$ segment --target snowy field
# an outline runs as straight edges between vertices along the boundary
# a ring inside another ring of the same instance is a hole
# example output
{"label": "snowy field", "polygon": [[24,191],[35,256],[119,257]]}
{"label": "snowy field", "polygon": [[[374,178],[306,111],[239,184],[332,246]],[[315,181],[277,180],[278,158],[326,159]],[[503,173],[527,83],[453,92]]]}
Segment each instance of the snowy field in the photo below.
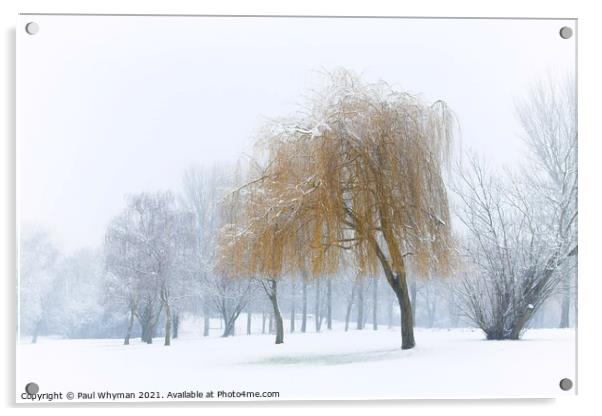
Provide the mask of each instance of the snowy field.
{"label": "snowy field", "polygon": [[17,346],[17,393],[19,402],[23,386],[32,380],[40,385],[40,392],[124,392],[158,392],[165,397],[168,392],[197,391],[240,391],[279,392],[279,399],[313,399],[410,398],[433,397],[445,398],[514,397],[551,397],[575,393],[561,391],[558,387],[559,380],[566,377],[575,379],[575,330],[530,330],[522,341],[485,341],[480,331],[468,329],[416,329],[417,348],[401,352],[398,328],[344,332],[338,328],[332,331],[286,334],[284,345],[274,345],[272,335],[240,335],[229,338],[214,336],[202,339],[194,332],[184,333],[169,347],[162,346],[162,339],[158,338],[150,346],[134,339],[132,346],[123,346],[119,339],[83,340],[65,340],[42,338],[35,345],[23,343]]}

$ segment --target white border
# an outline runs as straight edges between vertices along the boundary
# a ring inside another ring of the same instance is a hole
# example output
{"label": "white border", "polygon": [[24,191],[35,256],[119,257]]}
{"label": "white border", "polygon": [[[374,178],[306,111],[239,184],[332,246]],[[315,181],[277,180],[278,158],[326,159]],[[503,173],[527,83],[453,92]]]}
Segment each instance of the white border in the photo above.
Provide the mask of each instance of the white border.
{"label": "white border", "polygon": [[[510,0],[493,2],[436,0],[406,3],[402,2],[339,0],[334,1],[302,0],[287,1],[263,0],[246,1],[140,0],[78,0],[29,1],[3,0],[0,4],[0,17],[4,31],[2,76],[4,97],[1,103],[0,124],[3,128],[1,175],[0,188],[2,193],[0,263],[3,267],[3,350],[2,405],[11,406],[14,397],[15,305],[15,182],[14,37],[16,15],[20,12],[72,13],[195,14],[362,15],[473,17],[547,17],[579,19],[579,61],[580,199],[579,310],[579,397],[553,400],[528,400],[361,402],[265,403],[208,403],[201,406],[211,413],[234,410],[265,414],[285,412],[289,415],[314,412],[314,408],[336,412],[332,407],[344,407],[349,414],[365,413],[368,407],[378,407],[378,413],[390,414],[404,412],[415,414],[484,414],[499,415],[519,410],[531,415],[582,414],[594,413],[599,406],[598,389],[602,372],[600,364],[600,330],[602,281],[599,275],[597,244],[601,234],[600,220],[602,207],[598,181],[602,177],[600,143],[602,136],[600,126],[600,75],[602,71],[599,49],[602,38],[601,14],[595,8],[597,2],[573,1],[522,1]],[[174,404],[153,405],[150,409],[129,408],[127,412],[136,411],[163,413]],[[56,406],[43,411],[57,414],[81,412],[82,408],[60,408]],[[177,404],[178,410],[198,413],[200,404]],[[87,408],[86,412],[105,413],[109,408]]]}

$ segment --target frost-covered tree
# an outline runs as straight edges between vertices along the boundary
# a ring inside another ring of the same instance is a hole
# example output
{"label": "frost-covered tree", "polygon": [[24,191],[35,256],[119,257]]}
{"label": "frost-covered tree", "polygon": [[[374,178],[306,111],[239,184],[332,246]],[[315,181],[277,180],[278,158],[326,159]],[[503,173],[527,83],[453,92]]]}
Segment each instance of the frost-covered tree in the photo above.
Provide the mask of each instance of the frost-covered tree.
{"label": "frost-covered tree", "polygon": [[[525,170],[526,185],[529,193],[539,199],[538,203],[546,208],[546,212],[552,216],[551,237],[559,244],[567,243],[573,246],[577,254],[577,193],[578,189],[577,154],[577,122],[575,80],[571,75],[563,79],[549,78],[534,85],[527,97],[517,104],[517,114],[523,130],[523,139],[529,150],[529,166]],[[562,296],[560,327],[567,327],[571,301],[572,288],[575,284],[577,257],[576,255],[563,264],[562,268],[559,272],[564,276],[559,288]]]}
{"label": "frost-covered tree", "polygon": [[102,258],[97,250],[83,249],[63,257],[57,265],[55,282],[52,293],[53,315],[50,323],[53,333],[61,334],[69,338],[84,338],[95,337],[105,333],[102,323],[104,313],[103,302],[103,275]]}
{"label": "frost-covered tree", "polygon": [[468,231],[466,248],[469,261],[467,277],[463,282],[461,291],[466,315],[486,333],[488,339],[518,339],[531,319],[548,298],[557,291],[560,283],[568,279],[561,271],[577,255],[577,138],[574,84],[570,78],[562,84],[538,84],[518,107],[519,118],[524,131],[524,139],[529,151],[529,162],[520,176],[502,177],[489,172],[482,162],[474,155],[469,158],[469,167],[461,172],[458,192],[461,208],[460,217]]}
{"label": "frost-covered tree", "polygon": [[48,318],[48,309],[53,286],[56,279],[56,267],[59,257],[59,253],[48,233],[42,230],[22,226],[19,237],[19,316],[20,328],[22,332],[30,334],[32,338],[32,343],[36,343],[39,334]]}
{"label": "frost-covered tree", "polygon": [[216,311],[223,320],[224,331],[222,336],[226,337],[234,335],[235,323],[241,313],[248,305],[256,287],[250,279],[236,280],[227,277],[228,271],[227,267],[221,270],[216,269],[216,259],[220,225],[223,221],[222,216],[233,214],[221,210],[224,196],[233,188],[237,175],[237,169],[229,166],[215,166],[210,169],[205,169],[194,167],[187,169],[184,175],[181,204],[194,215],[194,236],[196,240],[195,250],[191,259],[191,269],[194,274],[199,296],[201,300],[204,318],[204,335],[209,335],[209,318],[212,311]]}
{"label": "frost-covered tree", "polygon": [[444,275],[449,268],[451,239],[447,195],[442,172],[452,138],[452,118],[445,103],[440,101],[428,106],[416,97],[393,89],[385,83],[368,84],[344,70],[332,74],[326,87],[315,94],[304,113],[268,124],[260,134],[258,163],[251,165],[249,181],[236,192],[242,207],[241,221],[225,229],[224,255],[236,259],[240,274],[266,276],[273,279],[307,270],[314,278],[322,278],[337,271],[341,266],[342,252],[350,253],[357,268],[364,274],[375,275],[380,267],[398,300],[402,313],[402,349],[414,348],[413,320],[406,273],[407,262],[412,262],[424,276],[429,270]]}
{"label": "frost-covered tree", "polygon": [[194,247],[192,216],[188,213],[177,209],[174,198],[170,192],[163,193],[134,195],[128,198],[127,206],[123,213],[114,219],[107,230],[106,239],[107,267],[119,278],[130,308],[130,323],[126,343],[129,339],[134,315],[141,322],[143,342],[151,343],[161,312],[165,314],[165,345],[170,345],[171,340],[173,300],[182,295],[183,287],[182,279],[186,276],[186,270],[182,270],[184,259],[191,255]]}
{"label": "frost-covered tree", "polygon": [[465,247],[468,260],[460,292],[464,300],[464,313],[486,333],[488,339],[518,339],[533,315],[554,292],[563,277],[558,271],[560,266],[576,253],[576,239],[557,239],[555,233],[558,218],[550,208],[537,203],[537,199],[516,184],[511,185],[485,172],[482,164],[475,159],[470,159],[470,171],[462,173],[463,190],[458,192],[462,203],[461,219],[468,229]]}

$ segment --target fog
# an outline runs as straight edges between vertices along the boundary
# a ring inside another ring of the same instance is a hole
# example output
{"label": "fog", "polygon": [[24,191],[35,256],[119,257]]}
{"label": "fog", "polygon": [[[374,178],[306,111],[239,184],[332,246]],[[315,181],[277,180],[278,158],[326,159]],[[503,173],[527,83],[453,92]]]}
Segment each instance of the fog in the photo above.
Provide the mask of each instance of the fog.
{"label": "fog", "polygon": [[310,89],[319,87],[322,74],[341,66],[354,71],[368,81],[382,80],[414,94],[420,94],[426,101],[445,100],[454,112],[461,128],[459,142],[465,148],[473,148],[494,164],[511,165],[522,157],[523,148],[514,111],[515,103],[534,81],[548,74],[564,74],[575,66],[575,39],[563,40],[558,34],[560,26],[574,26],[574,21],[538,20],[388,19],[144,17],[20,16],[23,24],[34,19],[41,26],[38,35],[18,34],[18,212],[20,224],[43,224],[66,250],[100,245],[108,221],[121,210],[126,193],[180,188],[183,170],[192,164],[208,166],[221,161],[235,161],[245,152],[251,152],[251,143],[258,128],[267,119],[295,112]]}

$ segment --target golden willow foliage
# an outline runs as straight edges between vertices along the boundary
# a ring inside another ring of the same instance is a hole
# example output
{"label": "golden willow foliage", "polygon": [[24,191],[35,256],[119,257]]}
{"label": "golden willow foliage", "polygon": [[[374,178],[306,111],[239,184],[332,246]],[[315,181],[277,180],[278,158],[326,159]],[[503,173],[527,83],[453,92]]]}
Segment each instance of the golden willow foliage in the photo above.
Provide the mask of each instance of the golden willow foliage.
{"label": "golden willow foliage", "polygon": [[317,276],[334,272],[343,264],[344,258],[352,258],[361,273],[376,274],[379,262],[395,276],[405,275],[407,259],[423,277],[431,273],[446,275],[450,264],[450,222],[447,196],[442,176],[442,169],[450,152],[452,135],[452,118],[444,102],[427,105],[415,96],[394,90],[384,83],[366,84],[344,70],[331,75],[327,87],[313,97],[308,111],[300,116],[271,123],[263,129],[258,142],[259,160],[265,160],[265,167],[254,166],[250,169],[248,182],[229,197],[224,206],[228,224],[222,228],[220,247],[221,267],[235,275],[277,277],[299,272]]}

